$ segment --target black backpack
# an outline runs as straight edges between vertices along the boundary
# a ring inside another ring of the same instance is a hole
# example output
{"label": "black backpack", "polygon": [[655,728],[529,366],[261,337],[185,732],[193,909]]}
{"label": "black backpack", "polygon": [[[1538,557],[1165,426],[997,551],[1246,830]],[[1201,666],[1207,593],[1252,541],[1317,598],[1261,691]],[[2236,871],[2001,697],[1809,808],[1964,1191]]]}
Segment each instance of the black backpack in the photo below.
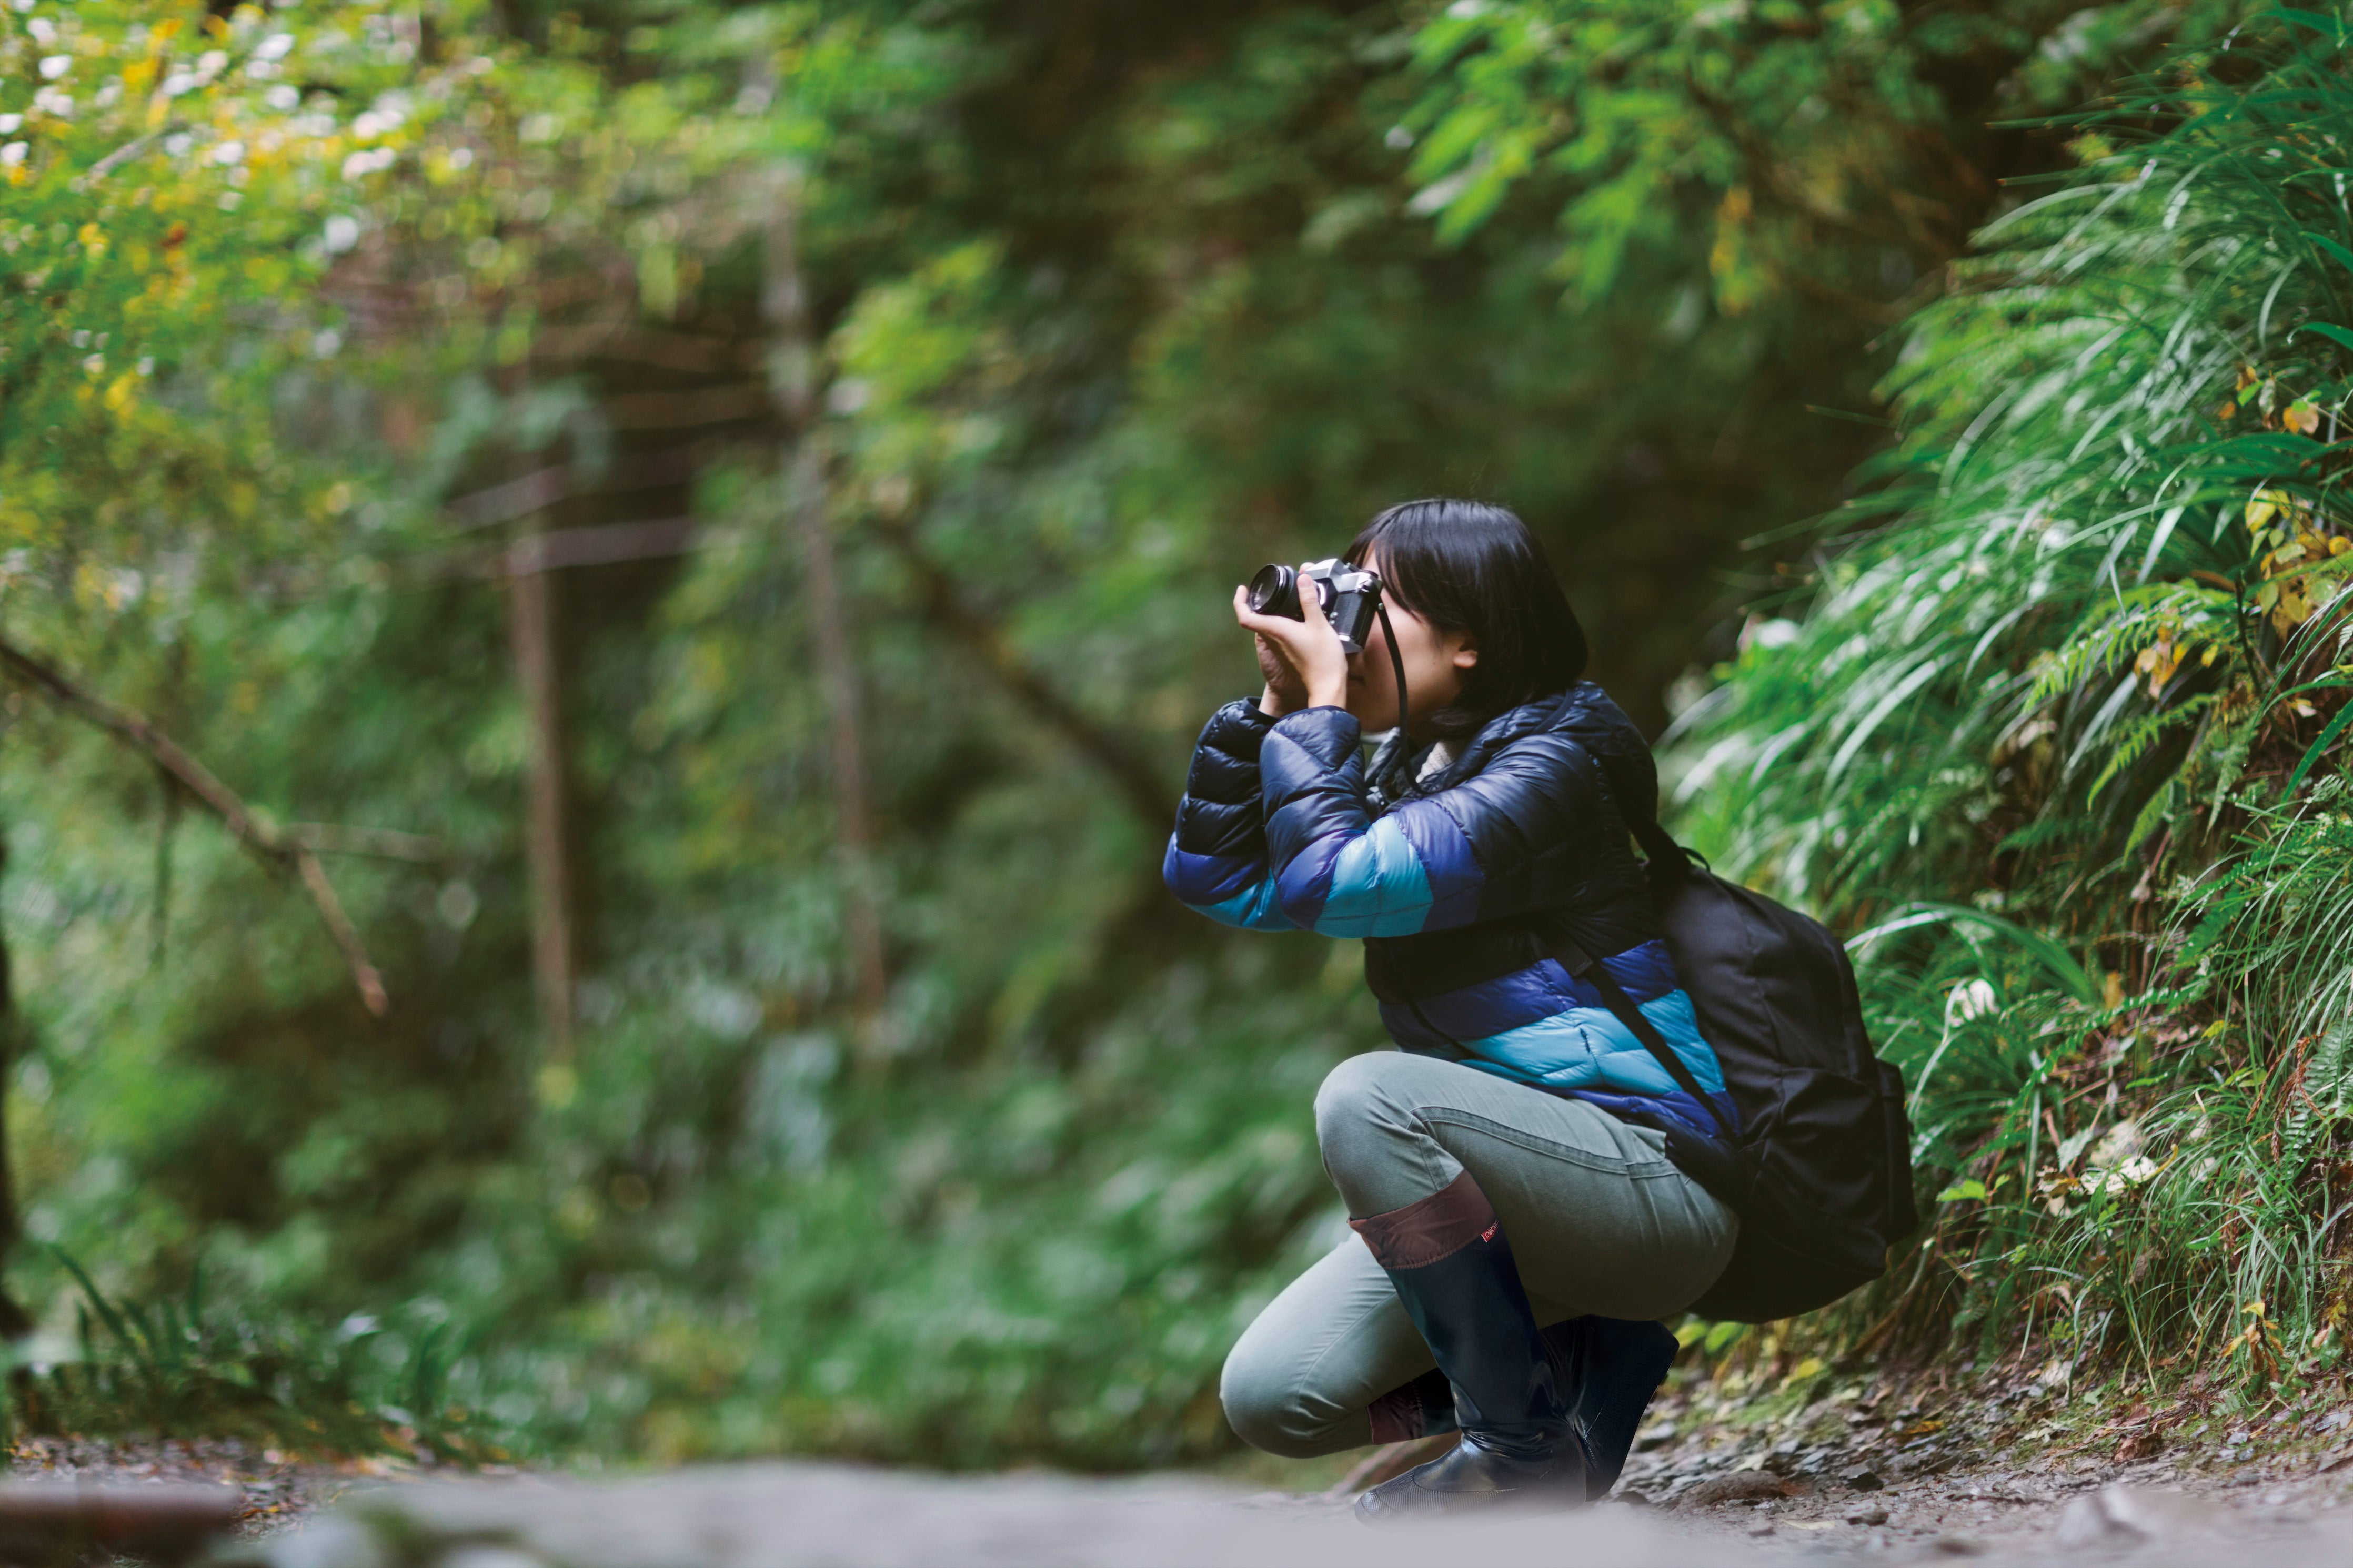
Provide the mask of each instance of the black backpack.
{"label": "black backpack", "polygon": [[[1740,1215],[1741,1228],[1728,1268],[1690,1310],[1712,1320],[1767,1322],[1823,1307],[1885,1271],[1890,1247],[1917,1227],[1904,1085],[1898,1069],[1877,1058],[1864,1028],[1854,976],[1843,947],[1821,924],[1757,892],[1715,876],[1651,820],[1630,823],[1649,860],[1662,933],[1743,1124],[1732,1146],[1669,1133],[1668,1158]],[[1603,967],[1569,938],[1555,937],[1555,953],[1570,972],[1584,977],[1688,1095],[1710,1103],[1688,1068]]]}

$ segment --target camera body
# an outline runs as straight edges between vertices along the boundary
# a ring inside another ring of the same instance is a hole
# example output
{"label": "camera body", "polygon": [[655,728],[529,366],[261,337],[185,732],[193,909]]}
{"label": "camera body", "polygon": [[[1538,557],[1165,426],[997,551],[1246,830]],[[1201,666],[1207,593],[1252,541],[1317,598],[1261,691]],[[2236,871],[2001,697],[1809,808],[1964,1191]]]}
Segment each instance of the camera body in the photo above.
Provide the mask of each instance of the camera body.
{"label": "camera body", "polygon": [[1253,576],[1248,590],[1248,603],[1254,612],[1303,621],[1303,593],[1312,594],[1318,607],[1350,654],[1362,652],[1377,615],[1384,584],[1377,574],[1335,558],[1308,563],[1298,569],[1271,563]]}

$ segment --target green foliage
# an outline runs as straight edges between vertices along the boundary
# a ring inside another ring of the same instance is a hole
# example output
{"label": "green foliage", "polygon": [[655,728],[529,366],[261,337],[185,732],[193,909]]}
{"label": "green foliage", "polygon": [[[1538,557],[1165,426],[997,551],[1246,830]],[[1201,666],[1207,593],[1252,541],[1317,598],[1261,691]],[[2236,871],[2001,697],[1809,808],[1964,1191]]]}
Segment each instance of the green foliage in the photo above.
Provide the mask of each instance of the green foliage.
{"label": "green foliage", "polygon": [[1986,209],[1980,143],[1993,122],[2073,110],[2137,62],[2154,39],[2207,37],[2232,20],[2235,5],[2107,5],[2063,15],[2042,5],[2000,4],[1963,10],[1892,4],[1723,5],[1691,0],[1467,0],[1435,12],[1415,32],[1412,47],[1430,87],[1401,123],[1400,136],[1415,136],[1416,208],[1436,215],[1440,234],[1458,238],[1489,220],[1517,185],[1559,207],[1558,272],[1580,296],[1598,299],[1704,234],[1715,302],[1727,316],[1824,295],[1861,312],[1957,252]]}
{"label": "green foliage", "polygon": [[[476,1362],[459,1400],[516,1424],[536,1443],[670,1459],[778,1450],[841,1452],[964,1468],[1022,1452],[1084,1467],[1166,1463],[1214,1452],[1228,1440],[1213,1394],[1218,1364],[1250,1314],[1345,1230],[1315,1157],[1308,1108],[1317,1081],[1364,1035],[1363,1003],[1282,986],[1281,970],[1244,949],[1212,965],[1180,967],[1093,1032],[1076,1058],[1027,1055],[936,1078],[921,1098],[859,1078],[837,1036],[816,1030],[708,1041],[693,1073],[681,1073],[674,1024],[649,1009],[601,1035],[608,1047],[537,1144],[548,1176],[482,1214],[475,1284],[544,1311],[566,1276],[588,1275],[590,1289]],[[741,1108],[729,1137],[713,1138],[682,1077],[725,1089]],[[712,1173],[701,1175],[659,1143],[691,1114]],[[497,1300],[468,1293],[453,1304],[470,1315]]]}
{"label": "green foliage", "polygon": [[1923,311],[1890,385],[1907,419],[1904,450],[1872,507],[1891,518],[1830,561],[1800,623],[1751,647],[1689,726],[1678,789],[1732,865],[1847,921],[1920,899],[1995,911],[2078,952],[2103,989],[2052,985],[1961,928],[1894,919],[1869,949],[1878,1026],[1913,1079],[1923,1165],[1946,1194],[1917,1274],[1936,1310],[2005,1344],[2048,1323],[2067,1344],[2175,1365],[2229,1352],[2257,1380],[2327,1364],[2347,1300],[2337,1253],[2338,1119],[2305,1087],[2348,996],[2332,908],[2344,873],[2328,805],[2339,785],[2347,512],[2333,429],[2347,369],[2335,323],[2352,318],[2339,194],[2353,118],[2337,22],[2283,12],[2248,28],[2230,52],[2184,54],[2090,136],[2086,171],[1996,225],[1956,293]]}
{"label": "green foliage", "polygon": [[445,1458],[498,1457],[467,1441],[463,1413],[444,1402],[449,1336],[447,1323],[424,1324],[415,1340],[388,1346],[377,1321],[355,1313],[329,1336],[302,1336],[226,1319],[204,1296],[201,1272],[191,1274],[184,1295],[141,1301],[106,1295],[70,1257],[59,1256],[77,1288],[77,1355],[60,1362],[20,1358],[9,1382],[9,1413],[19,1433],[128,1437],[236,1436],[299,1451],[357,1454],[386,1451]]}

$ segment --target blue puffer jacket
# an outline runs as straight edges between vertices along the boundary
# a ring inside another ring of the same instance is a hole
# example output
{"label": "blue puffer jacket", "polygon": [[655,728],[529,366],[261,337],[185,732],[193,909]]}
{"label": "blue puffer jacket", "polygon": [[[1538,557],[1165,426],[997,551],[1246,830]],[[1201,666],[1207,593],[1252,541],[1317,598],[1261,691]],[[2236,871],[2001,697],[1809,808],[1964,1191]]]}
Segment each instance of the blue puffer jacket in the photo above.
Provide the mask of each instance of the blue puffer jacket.
{"label": "blue puffer jacket", "polygon": [[1604,1005],[1599,994],[1549,956],[1561,934],[1595,954],[1685,1062],[1728,1128],[1737,1125],[1716,1057],[1705,1041],[1653,921],[1646,876],[1615,799],[1655,809],[1656,769],[1641,734],[1599,686],[1585,681],[1493,720],[1440,767],[1418,758],[1419,779],[1392,804],[1368,791],[1356,719],[1338,707],[1310,708],[1272,721],[1245,700],[1214,714],[1198,742],[1163,870],[1167,886],[1187,904],[1229,925],[1365,939],[1367,977],[1388,1029],[1402,1047],[1597,1104],[1627,1121],[1716,1142],[1719,1128]]}

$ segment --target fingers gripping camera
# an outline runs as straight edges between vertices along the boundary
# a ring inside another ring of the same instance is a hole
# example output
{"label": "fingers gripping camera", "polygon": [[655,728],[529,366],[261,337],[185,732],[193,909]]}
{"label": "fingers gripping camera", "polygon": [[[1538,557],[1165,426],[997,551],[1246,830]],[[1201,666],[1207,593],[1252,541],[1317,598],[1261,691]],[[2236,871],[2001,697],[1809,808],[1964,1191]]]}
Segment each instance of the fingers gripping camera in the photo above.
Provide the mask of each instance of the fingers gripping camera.
{"label": "fingers gripping camera", "polygon": [[1303,621],[1302,584],[1305,584],[1349,654],[1361,653],[1377,616],[1383,587],[1378,574],[1335,558],[1311,563],[1297,570],[1280,564],[1267,564],[1255,574],[1248,588],[1248,604],[1253,612]]}

